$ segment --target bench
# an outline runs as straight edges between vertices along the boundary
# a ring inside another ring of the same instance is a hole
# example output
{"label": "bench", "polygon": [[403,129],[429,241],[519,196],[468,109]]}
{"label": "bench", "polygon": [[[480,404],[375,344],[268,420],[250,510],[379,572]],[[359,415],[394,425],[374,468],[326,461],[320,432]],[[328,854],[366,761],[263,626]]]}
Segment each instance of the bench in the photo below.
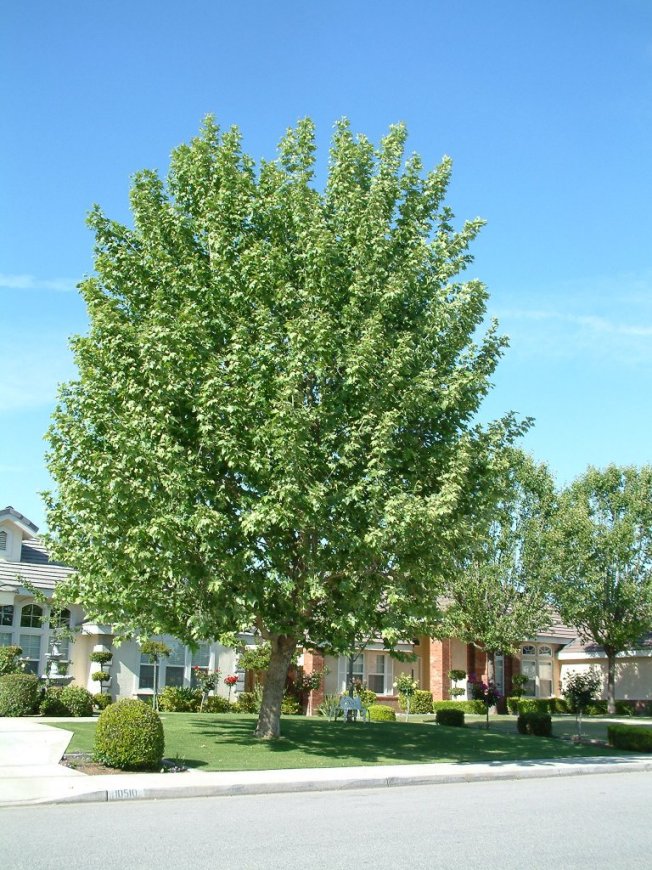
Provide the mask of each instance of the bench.
{"label": "bench", "polygon": [[359,715],[362,720],[368,721],[367,709],[363,706],[359,697],[343,696],[339,702],[339,709],[343,715],[342,719],[345,723],[349,717],[349,713],[351,713],[353,719],[356,719]]}

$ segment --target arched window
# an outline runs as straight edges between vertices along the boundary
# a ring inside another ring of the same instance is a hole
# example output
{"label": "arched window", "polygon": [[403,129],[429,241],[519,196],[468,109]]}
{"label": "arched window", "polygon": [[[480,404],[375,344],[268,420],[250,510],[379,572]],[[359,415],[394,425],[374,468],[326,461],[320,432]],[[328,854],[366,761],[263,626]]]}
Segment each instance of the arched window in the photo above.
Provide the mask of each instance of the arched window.
{"label": "arched window", "polygon": [[0,550],[6,550],[7,548],[7,532],[3,530],[1,531],[0,532]]}
{"label": "arched window", "polygon": [[22,628],[41,628],[43,612],[41,607],[32,603],[31,605],[27,605],[22,608],[20,624]]}

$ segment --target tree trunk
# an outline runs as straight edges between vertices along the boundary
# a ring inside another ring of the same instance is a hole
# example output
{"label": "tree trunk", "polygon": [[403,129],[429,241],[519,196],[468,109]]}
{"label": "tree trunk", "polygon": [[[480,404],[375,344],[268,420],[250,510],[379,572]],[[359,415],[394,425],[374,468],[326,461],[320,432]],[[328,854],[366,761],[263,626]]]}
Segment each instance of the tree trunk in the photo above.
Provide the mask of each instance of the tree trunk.
{"label": "tree trunk", "polygon": [[495,683],[495,652],[487,650],[486,655],[486,663],[487,679],[487,683]]}
{"label": "tree trunk", "polygon": [[612,715],[616,713],[615,702],[615,683],[616,655],[614,651],[607,651],[608,670],[607,687],[607,710],[608,714]]}
{"label": "tree trunk", "polygon": [[269,639],[271,647],[271,653],[270,662],[263,690],[262,704],[254,734],[261,739],[272,739],[280,736],[280,722],[281,708],[289,666],[297,645],[297,638],[282,635],[271,635]]}

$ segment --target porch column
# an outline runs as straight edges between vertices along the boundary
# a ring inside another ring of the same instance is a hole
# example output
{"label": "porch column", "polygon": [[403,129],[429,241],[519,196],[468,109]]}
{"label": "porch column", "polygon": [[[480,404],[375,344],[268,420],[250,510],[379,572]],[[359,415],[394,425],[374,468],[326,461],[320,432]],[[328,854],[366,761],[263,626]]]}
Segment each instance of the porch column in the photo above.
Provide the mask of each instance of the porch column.
{"label": "porch column", "polygon": [[451,639],[437,640],[431,639],[430,644],[429,667],[430,678],[429,683],[429,689],[432,693],[434,700],[449,700],[449,695],[450,681],[448,677],[448,673],[451,668]]}
{"label": "porch column", "polygon": [[[319,651],[313,650],[306,650],[303,654],[303,666],[304,674],[309,674],[318,671],[323,672],[324,668],[324,657]],[[325,678],[322,676],[320,688],[310,691],[308,698],[307,715],[316,715],[318,709],[324,700],[325,694]]]}

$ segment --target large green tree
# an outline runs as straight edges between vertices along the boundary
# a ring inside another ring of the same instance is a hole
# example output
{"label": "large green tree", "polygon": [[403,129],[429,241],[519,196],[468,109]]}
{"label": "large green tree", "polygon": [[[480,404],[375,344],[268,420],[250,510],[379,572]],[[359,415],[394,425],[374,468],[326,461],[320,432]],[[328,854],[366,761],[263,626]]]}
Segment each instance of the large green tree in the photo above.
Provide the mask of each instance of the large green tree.
{"label": "large green tree", "polygon": [[449,159],[425,174],[418,155],[404,159],[405,129],[395,125],[377,148],[340,121],[335,130],[325,190],[314,187],[315,130],[307,119],[285,134],[276,159],[257,166],[242,151],[237,128],[222,133],[209,118],[197,139],[174,150],[167,180],[148,170],[136,175],[131,194],[133,228],[111,221],[96,207],[89,219],[96,238],[95,276],[79,285],[91,318],[89,334],[72,340],[79,378],[63,387],[49,434],[49,466],[57,487],[47,502],[55,555],[77,568],[66,592],[98,618],[152,632],[169,632],[190,643],[253,625],[272,647],[257,735],[277,736],[285,675],[297,644],[327,643],[331,649],[350,650],[356,637],[377,634],[391,646],[417,622],[424,631],[438,620],[437,592],[473,528],[473,517],[491,489],[494,457],[522,428],[511,415],[481,428],[474,419],[505,344],[494,323],[483,329],[487,291],[479,281],[461,282],[457,276],[470,262],[468,247],[483,223],[476,218],[457,230],[444,198],[451,170]]}
{"label": "large green tree", "polygon": [[544,569],[545,533],[551,520],[555,502],[554,484],[547,467],[536,463],[520,450],[512,448],[496,459],[495,488],[499,496],[494,509],[480,517],[472,549],[462,553],[459,570],[448,584],[445,615],[442,627],[446,635],[457,637],[481,647],[487,652],[489,680],[494,679],[494,660],[497,653],[514,653],[523,641],[534,637],[538,631],[548,627],[551,621],[549,584]]}
{"label": "large green tree", "polygon": [[635,646],[652,628],[652,466],[637,468],[611,465],[605,469],[590,468],[563,492],[549,540],[550,575],[554,583],[554,595],[563,618],[578,628],[584,638],[601,644],[607,656],[607,692],[609,713],[615,713],[616,655]]}

